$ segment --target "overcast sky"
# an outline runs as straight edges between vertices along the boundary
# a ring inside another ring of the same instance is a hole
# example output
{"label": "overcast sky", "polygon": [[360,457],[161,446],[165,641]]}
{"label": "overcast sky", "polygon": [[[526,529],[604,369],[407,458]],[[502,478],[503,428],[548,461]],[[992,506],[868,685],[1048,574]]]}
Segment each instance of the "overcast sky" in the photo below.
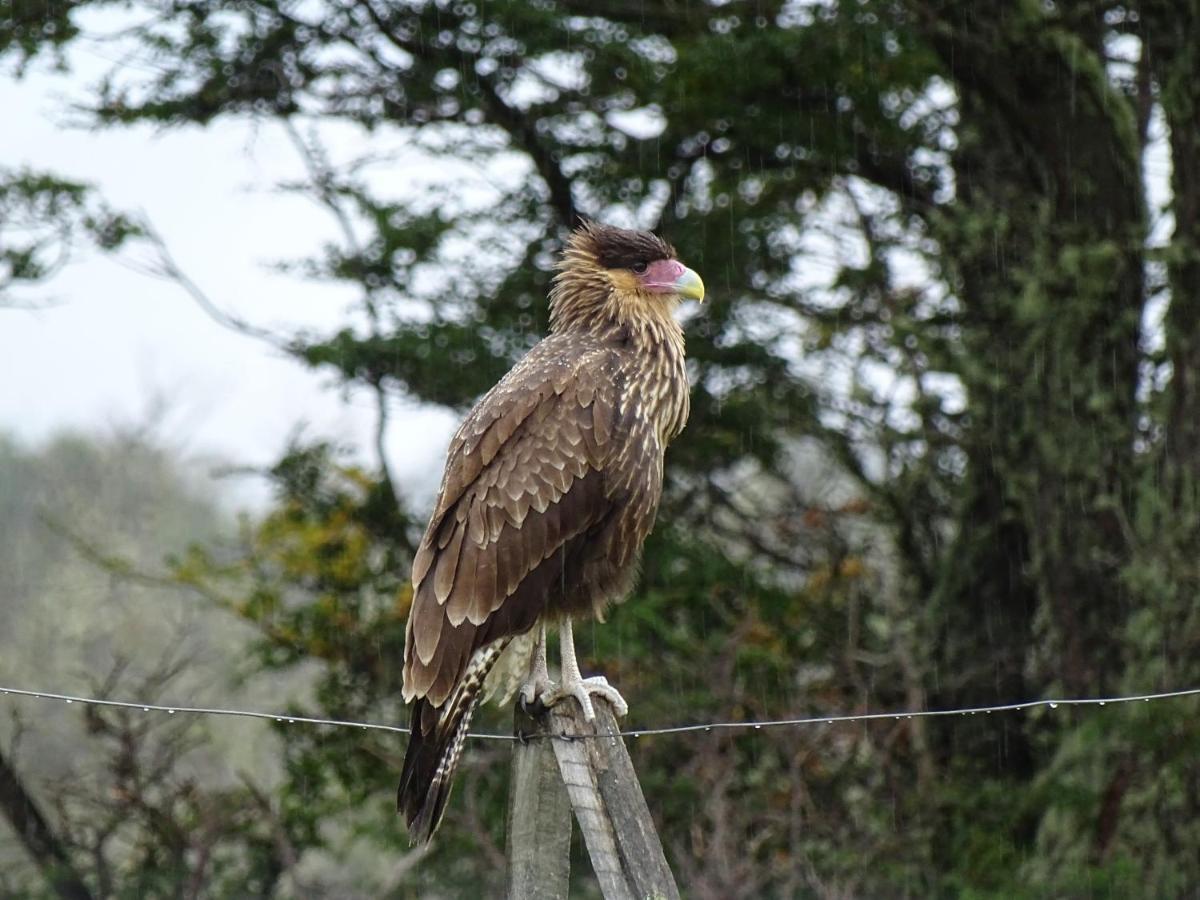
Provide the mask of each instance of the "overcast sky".
{"label": "overcast sky", "polygon": [[[365,393],[345,397],[328,376],[311,372],[268,346],[219,326],[175,285],[146,276],[98,254],[84,254],[37,294],[54,302],[42,310],[0,310],[0,428],[32,444],[64,429],[95,431],[142,424],[159,409],[166,409],[156,429],[160,438],[196,457],[216,456],[233,463],[269,464],[278,458],[291,432],[303,425],[309,436],[328,436],[358,448],[369,459],[374,423],[373,401]],[[160,134],[146,128],[91,132],[65,127],[65,103],[103,62],[84,58],[81,72],[67,79],[37,73],[20,82],[0,77],[0,108],[6,112],[0,166],[27,166],[94,183],[112,207],[144,212],[163,236],[179,264],[217,303],[247,321],[288,331],[296,327],[328,328],[341,323],[349,293],[268,271],[270,262],[302,256],[333,235],[331,219],[308,201],[272,191],[277,180],[302,173],[296,153],[278,126],[221,121],[206,129],[190,128]],[[437,475],[455,416],[398,401],[393,404],[388,453],[402,491],[426,495]],[[235,489],[240,502],[261,502],[262,487],[244,484]]]}

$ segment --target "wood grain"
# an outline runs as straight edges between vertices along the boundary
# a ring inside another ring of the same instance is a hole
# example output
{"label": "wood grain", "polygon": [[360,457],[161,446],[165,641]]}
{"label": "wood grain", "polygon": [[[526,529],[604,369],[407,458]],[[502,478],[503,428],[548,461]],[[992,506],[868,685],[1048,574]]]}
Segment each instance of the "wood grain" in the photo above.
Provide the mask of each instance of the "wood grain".
{"label": "wood grain", "polygon": [[[520,817],[543,815],[542,810],[553,809],[553,816],[562,816],[561,798],[565,797],[579,825],[593,869],[605,900],[678,900],[679,893],[611,707],[602,698],[594,698],[597,720],[588,723],[575,700],[567,700],[533,719],[518,711],[518,727],[538,735],[525,744],[518,743],[514,752],[514,776],[510,806],[510,898],[566,895],[534,892],[533,887],[514,894],[513,871],[523,877],[545,870],[549,879],[566,870],[571,828],[544,822],[521,822]],[[560,868],[543,859],[530,860],[529,855],[543,856],[561,853]],[[555,778],[545,772],[548,757],[556,762]],[[539,778],[530,778],[534,759],[540,760]],[[541,792],[540,798],[518,796],[531,789]],[[551,834],[532,841],[526,835],[543,835]]]}

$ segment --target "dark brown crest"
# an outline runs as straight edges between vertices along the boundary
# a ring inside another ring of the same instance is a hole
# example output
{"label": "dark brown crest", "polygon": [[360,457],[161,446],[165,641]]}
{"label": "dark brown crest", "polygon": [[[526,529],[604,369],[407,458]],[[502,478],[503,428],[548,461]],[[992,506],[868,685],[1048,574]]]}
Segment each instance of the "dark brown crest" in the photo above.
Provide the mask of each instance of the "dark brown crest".
{"label": "dark brown crest", "polygon": [[639,263],[647,263],[675,257],[675,250],[670,244],[650,232],[625,229],[589,221],[584,227],[591,240],[594,252],[600,265],[608,269],[628,269]]}

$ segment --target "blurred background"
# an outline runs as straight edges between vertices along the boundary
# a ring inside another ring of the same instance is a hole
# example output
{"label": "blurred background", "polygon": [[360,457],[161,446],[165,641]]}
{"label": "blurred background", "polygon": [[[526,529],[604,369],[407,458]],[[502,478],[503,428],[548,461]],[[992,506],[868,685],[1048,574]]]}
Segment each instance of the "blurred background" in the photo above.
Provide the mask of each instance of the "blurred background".
{"label": "blurred background", "polygon": [[[635,595],[578,639],[584,670],[604,672],[630,702],[633,727],[953,707],[1063,696],[1093,697],[1200,687],[1200,8],[1196,3],[654,0],[387,2],[380,0],[11,0],[0,8],[0,686],[397,724],[410,554],[428,515],[447,440],[465,409],[544,333],[553,259],[578,215],[660,231],[705,279],[710,299],[685,310],[693,416],[667,457],[668,488]],[[677,879],[689,898],[1190,896],[1200,882],[1200,701],[1187,698],[1156,703],[644,737],[629,747]],[[439,839],[414,851],[393,809],[403,739],[383,732],[103,709],[0,696],[0,894],[6,897],[484,897],[503,892],[507,744],[472,741]],[[572,895],[599,896],[584,855],[576,846]],[[510,711],[487,709],[480,730],[508,730]]]}

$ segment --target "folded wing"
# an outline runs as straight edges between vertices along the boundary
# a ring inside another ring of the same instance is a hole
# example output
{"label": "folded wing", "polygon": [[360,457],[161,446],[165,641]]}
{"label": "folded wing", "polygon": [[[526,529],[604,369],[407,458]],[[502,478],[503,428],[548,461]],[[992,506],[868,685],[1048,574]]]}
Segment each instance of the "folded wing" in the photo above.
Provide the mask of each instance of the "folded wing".
{"label": "folded wing", "polygon": [[530,582],[548,578],[544,563],[590,529],[604,522],[613,511],[613,501],[605,487],[605,472],[614,448],[615,358],[603,347],[578,347],[552,339],[542,343],[480,401],[454,437],[433,516],[412,565],[414,597],[408,624],[404,673],[404,700],[426,699],[431,707],[441,707],[461,680],[475,651],[487,644],[528,630],[545,611],[546,593]]}

